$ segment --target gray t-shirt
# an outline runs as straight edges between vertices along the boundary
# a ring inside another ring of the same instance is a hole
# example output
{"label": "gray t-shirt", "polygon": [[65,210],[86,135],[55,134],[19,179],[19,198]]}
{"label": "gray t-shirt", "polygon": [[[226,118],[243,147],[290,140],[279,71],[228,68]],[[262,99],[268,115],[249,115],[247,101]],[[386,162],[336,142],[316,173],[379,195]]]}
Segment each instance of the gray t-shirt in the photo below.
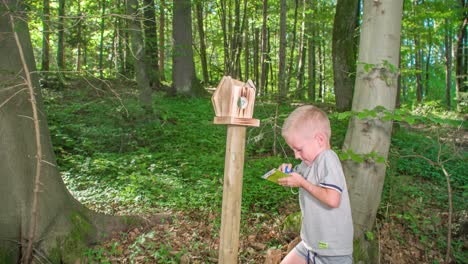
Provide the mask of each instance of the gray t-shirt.
{"label": "gray t-shirt", "polygon": [[347,255],[352,254],[353,248],[353,227],[349,197],[345,179],[340,161],[335,152],[331,150],[325,150],[318,155],[312,164],[308,166],[303,162],[296,167],[296,172],[303,176],[307,180],[315,185],[336,190],[341,194],[341,200],[338,208],[331,208],[323,204],[309,193],[301,187],[299,190],[299,199],[302,215],[301,237],[308,249],[320,255],[331,256]]}

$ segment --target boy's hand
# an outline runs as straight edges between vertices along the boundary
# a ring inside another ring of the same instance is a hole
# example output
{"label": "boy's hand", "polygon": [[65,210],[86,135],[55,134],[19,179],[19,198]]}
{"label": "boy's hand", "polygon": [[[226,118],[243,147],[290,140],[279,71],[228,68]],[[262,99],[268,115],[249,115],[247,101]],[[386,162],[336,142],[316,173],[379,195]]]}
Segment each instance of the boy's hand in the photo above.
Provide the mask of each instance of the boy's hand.
{"label": "boy's hand", "polygon": [[293,171],[292,166],[292,164],[289,164],[283,163],[278,169],[283,172],[286,173],[291,173]]}
{"label": "boy's hand", "polygon": [[301,187],[303,178],[302,176],[295,172],[293,172],[292,165],[293,164],[289,164],[283,163],[278,169],[281,171],[291,175],[292,176],[278,179],[278,183],[283,186],[294,187]]}
{"label": "boy's hand", "polygon": [[299,174],[295,172],[291,172],[290,174],[291,176],[283,178],[278,179],[278,183],[283,186],[294,187],[302,187],[302,183],[304,180],[304,178]]}

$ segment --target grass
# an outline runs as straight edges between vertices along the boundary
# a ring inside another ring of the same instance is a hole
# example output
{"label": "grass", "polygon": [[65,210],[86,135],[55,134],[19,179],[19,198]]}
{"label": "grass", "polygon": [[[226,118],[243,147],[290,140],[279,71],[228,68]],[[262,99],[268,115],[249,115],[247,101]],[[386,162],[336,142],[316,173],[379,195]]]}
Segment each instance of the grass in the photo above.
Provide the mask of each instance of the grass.
{"label": "grass", "polygon": [[[135,91],[130,88],[118,90],[121,100],[108,91],[97,90],[77,85],[73,88],[61,91],[42,89],[53,143],[64,181],[73,195],[90,208],[112,214],[152,214],[158,212],[185,212],[179,225],[196,226],[185,217],[197,215],[196,221],[203,221],[209,230],[197,226],[187,239],[201,243],[173,244],[178,237],[185,237],[181,231],[168,229],[167,241],[152,230],[144,230],[103,244],[105,250],[99,247],[89,250],[86,254],[101,258],[138,258],[142,256],[164,263],[177,263],[186,255],[201,254],[193,258],[216,259],[215,241],[209,239],[218,236],[222,198],[226,127],[212,124],[214,112],[209,98],[172,98],[159,93],[154,96],[155,116],[145,117],[136,100]],[[378,216],[377,232],[382,231],[391,224],[405,229],[380,239],[405,242],[415,239],[426,248],[432,248],[430,252],[424,252],[423,256],[432,256],[436,259],[444,255],[445,222],[447,209],[447,194],[444,176],[439,168],[429,165],[422,159],[401,157],[407,155],[418,154],[433,159],[437,158],[438,148],[437,141],[430,131],[409,129],[401,125],[393,134],[389,167]],[[281,233],[281,222],[288,214],[298,210],[297,196],[288,189],[271,184],[259,178],[263,173],[285,161],[295,163],[289,150],[281,138],[274,138],[275,132],[279,133],[278,126],[294,106],[278,107],[278,121],[274,117],[277,106],[268,102],[257,101],[254,117],[261,119],[262,126],[258,128],[248,128],[243,185],[241,235],[248,245],[243,245],[240,252],[241,263],[253,263],[266,253],[264,247],[255,244],[260,240],[268,247],[280,248],[288,241]],[[466,151],[462,151],[460,156],[453,156],[453,149],[447,145],[442,156],[452,177],[455,211],[459,213],[466,209],[467,166]],[[331,114],[333,135],[332,145],[336,150],[342,145],[348,121]],[[455,234],[452,246],[454,260],[468,259],[462,244],[464,239]],[[132,257],[124,252],[129,249],[133,252]],[[276,145],[277,156],[272,154]]]}

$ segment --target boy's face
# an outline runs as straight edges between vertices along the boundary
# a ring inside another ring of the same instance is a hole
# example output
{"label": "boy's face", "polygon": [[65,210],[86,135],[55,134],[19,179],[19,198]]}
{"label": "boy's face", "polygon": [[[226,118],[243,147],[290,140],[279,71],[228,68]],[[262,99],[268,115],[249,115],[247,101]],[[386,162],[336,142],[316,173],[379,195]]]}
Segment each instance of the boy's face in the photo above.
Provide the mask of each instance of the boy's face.
{"label": "boy's face", "polygon": [[323,150],[323,144],[321,144],[321,140],[317,133],[307,133],[306,129],[300,129],[293,132],[285,139],[287,144],[291,147],[295,154],[295,158],[304,161],[309,167],[315,159]]}

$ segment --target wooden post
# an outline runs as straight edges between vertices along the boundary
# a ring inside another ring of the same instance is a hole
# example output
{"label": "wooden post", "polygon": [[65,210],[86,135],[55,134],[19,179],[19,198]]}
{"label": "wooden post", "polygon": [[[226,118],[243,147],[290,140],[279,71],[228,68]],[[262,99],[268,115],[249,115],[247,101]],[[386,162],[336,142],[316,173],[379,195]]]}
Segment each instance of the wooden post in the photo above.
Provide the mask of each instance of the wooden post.
{"label": "wooden post", "polygon": [[223,195],[219,255],[219,263],[228,264],[237,263],[238,255],[240,220],[242,193],[242,183],[244,162],[246,126],[259,126],[259,120],[252,119],[255,96],[255,88],[250,80],[245,84],[233,79],[228,76],[224,76],[213,95],[212,100],[216,115],[214,119],[215,124],[227,124],[227,132],[225,162]]}

